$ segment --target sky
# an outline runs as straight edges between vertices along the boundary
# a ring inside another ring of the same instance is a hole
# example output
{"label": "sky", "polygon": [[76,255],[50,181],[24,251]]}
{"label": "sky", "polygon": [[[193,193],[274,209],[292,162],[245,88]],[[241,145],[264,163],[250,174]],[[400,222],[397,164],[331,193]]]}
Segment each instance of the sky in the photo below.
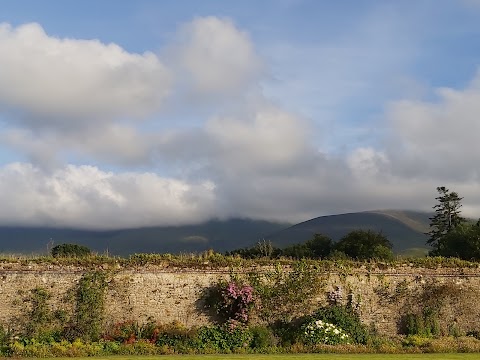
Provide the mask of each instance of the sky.
{"label": "sky", "polygon": [[380,209],[406,209],[428,211],[435,205],[436,188],[443,185],[462,196],[464,216],[480,217],[480,0],[241,0],[183,0],[179,1],[119,0],[3,0],[0,4],[0,220],[0,225],[50,226],[89,229],[115,229],[148,226],[195,224],[212,219],[245,218],[294,223],[325,215]]}

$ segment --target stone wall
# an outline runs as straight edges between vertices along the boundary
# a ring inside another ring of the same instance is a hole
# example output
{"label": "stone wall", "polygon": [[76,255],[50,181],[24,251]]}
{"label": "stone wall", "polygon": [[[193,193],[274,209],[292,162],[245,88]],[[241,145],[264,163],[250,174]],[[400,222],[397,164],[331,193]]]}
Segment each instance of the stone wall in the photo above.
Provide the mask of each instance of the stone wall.
{"label": "stone wall", "polygon": [[[381,334],[396,335],[401,327],[402,318],[408,313],[420,312],[427,306],[436,306],[441,322],[442,331],[447,332],[453,326],[464,332],[480,329],[480,269],[449,268],[429,269],[417,268],[407,265],[382,269],[362,267],[351,269],[342,269],[326,272],[322,275],[326,280],[325,288],[319,290],[318,305],[327,303],[327,294],[338,288],[343,295],[342,302],[353,302],[365,323],[376,327]],[[157,266],[108,269],[108,285],[106,299],[106,322],[113,323],[128,320],[144,322],[151,318],[163,323],[178,321],[188,326],[207,324],[210,320],[199,308],[198,302],[202,291],[222,278],[227,279],[232,271],[228,269],[174,269]],[[28,307],[26,300],[32,289],[39,287],[46,289],[53,296],[49,301],[52,308],[73,311],[73,306],[68,299],[78,281],[86,270],[80,267],[30,264],[4,263],[0,265],[0,323],[18,326]],[[245,270],[240,269],[236,271],[241,275]]]}

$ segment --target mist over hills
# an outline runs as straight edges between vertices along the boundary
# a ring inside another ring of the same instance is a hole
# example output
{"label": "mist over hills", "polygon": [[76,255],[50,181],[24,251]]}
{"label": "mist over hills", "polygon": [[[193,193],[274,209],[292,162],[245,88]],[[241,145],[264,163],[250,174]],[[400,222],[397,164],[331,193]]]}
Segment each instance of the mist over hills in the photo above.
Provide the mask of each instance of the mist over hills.
{"label": "mist over hills", "polygon": [[103,231],[31,227],[0,227],[0,253],[39,254],[46,254],[52,245],[64,243],[74,243],[84,245],[101,254],[106,253],[124,256],[135,253],[166,253],[199,252],[212,249],[218,252],[223,252],[255,245],[259,240],[266,239],[272,241],[275,246],[282,247],[311,239],[316,232],[330,236],[334,240],[338,240],[348,232],[358,229],[368,229],[382,232],[393,244],[395,253],[401,253],[413,248],[427,248],[426,243],[430,213],[407,211],[381,210],[325,216],[316,218],[297,224],[278,223],[246,219],[214,220],[197,225],[154,227],[121,230]]}
{"label": "mist over hills", "polygon": [[91,231],[85,230],[29,227],[0,227],[0,253],[44,254],[48,252],[46,248],[56,244],[67,243],[74,243],[84,245],[101,254],[105,253],[124,256],[136,253],[166,253],[199,252],[211,249],[220,252],[248,246],[257,242],[271,233],[281,230],[291,225],[257,220],[233,219],[224,221],[214,220],[198,225],[136,228],[132,229],[104,231]]}

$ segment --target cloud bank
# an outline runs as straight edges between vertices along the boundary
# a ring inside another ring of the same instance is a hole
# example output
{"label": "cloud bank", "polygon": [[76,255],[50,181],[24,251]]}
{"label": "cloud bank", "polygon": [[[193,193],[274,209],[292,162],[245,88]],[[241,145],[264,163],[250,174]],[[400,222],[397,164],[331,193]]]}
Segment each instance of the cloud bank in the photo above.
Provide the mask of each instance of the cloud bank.
{"label": "cloud bank", "polygon": [[[261,91],[268,70],[249,35],[228,19],[206,16],[181,26],[162,53],[132,54],[115,44],[104,44],[96,40],[62,39],[48,35],[39,24],[26,24],[15,28],[5,23],[0,27],[0,91],[1,145],[22,156],[24,161],[3,163],[0,168],[0,224],[50,226],[105,229],[198,223],[213,218],[241,217],[294,222],[329,214],[385,208],[429,210],[433,204],[436,186],[444,185],[464,195],[465,215],[480,216],[478,132],[480,125],[476,116],[480,111],[480,74],[476,75],[465,89],[435,88],[436,98],[427,101],[413,98],[390,101],[379,122],[382,135],[369,145],[362,144],[341,152],[326,152],[321,140],[329,137],[328,128],[318,127],[315,120],[285,109]],[[179,104],[191,110],[186,119],[176,115]]]}

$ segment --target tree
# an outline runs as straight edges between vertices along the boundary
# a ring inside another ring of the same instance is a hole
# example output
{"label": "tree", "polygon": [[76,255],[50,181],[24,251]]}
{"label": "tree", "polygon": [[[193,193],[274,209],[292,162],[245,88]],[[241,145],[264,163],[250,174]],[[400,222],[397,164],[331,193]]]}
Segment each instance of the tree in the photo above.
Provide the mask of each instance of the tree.
{"label": "tree", "polygon": [[291,245],[281,250],[281,256],[290,257],[298,259],[307,258],[315,259],[319,259],[326,258],[330,253],[332,249],[333,243],[331,238],[327,236],[320,234],[314,234],[314,237],[304,243]]}
{"label": "tree", "polygon": [[347,234],[334,245],[334,250],[336,250],[344,253],[351,258],[361,260],[365,260],[374,258],[378,259],[389,260],[393,259],[392,244],[382,233],[369,230],[356,230]]}
{"label": "tree", "polygon": [[91,251],[88,247],[80,245],[74,244],[61,244],[56,246],[51,249],[51,255],[54,257],[84,257],[90,255],[91,255]]}
{"label": "tree", "polygon": [[460,214],[461,202],[462,198],[455,192],[451,192],[446,187],[442,186],[443,187],[437,187],[437,190],[440,195],[435,198],[438,202],[433,208],[435,211],[435,215],[430,218],[430,232],[426,234],[430,236],[426,243],[433,246],[436,251],[442,248],[442,243],[445,236],[451,231],[466,221]]}
{"label": "tree", "polygon": [[305,243],[307,247],[311,249],[314,257],[319,259],[328,257],[332,250],[333,246],[333,242],[331,238],[325,235],[316,233],[313,238]]}
{"label": "tree", "polygon": [[457,226],[443,236],[441,241],[436,249],[432,250],[430,254],[435,256],[456,257],[467,260],[480,260],[480,220],[477,224],[469,223],[463,223]]}

